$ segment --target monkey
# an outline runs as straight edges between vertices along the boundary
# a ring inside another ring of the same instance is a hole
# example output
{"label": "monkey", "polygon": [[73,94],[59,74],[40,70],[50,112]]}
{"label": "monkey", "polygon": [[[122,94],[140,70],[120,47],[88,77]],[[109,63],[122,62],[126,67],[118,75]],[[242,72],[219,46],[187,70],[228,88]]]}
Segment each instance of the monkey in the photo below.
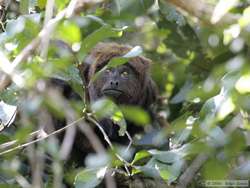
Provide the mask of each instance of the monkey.
{"label": "monkey", "polygon": [[[116,67],[106,69],[100,73],[100,75],[94,79],[97,72],[107,65],[112,58],[121,57],[130,51],[133,47],[115,43],[98,43],[86,56],[78,67],[80,76],[86,89],[86,97],[88,103],[93,103],[104,97],[109,97],[118,105],[130,105],[137,106],[148,112],[153,120],[154,116],[152,109],[152,105],[156,102],[158,94],[158,89],[150,74],[150,68],[152,61],[145,57],[139,56],[128,59],[126,63]],[[84,166],[84,158],[90,153],[94,152],[84,135],[81,132],[77,131],[74,144],[69,159],[78,166]],[[111,141],[116,144],[127,145],[130,141],[127,135],[121,136],[119,134],[120,127],[114,123],[111,119],[105,118],[99,120],[99,124],[100,124]],[[79,101],[83,99],[72,89],[67,81],[55,78],[49,80],[49,85],[53,88],[59,89],[63,96],[68,100]],[[127,131],[132,138],[137,134],[144,133],[144,127],[135,124],[126,120],[127,127]],[[62,127],[66,124],[65,120],[54,117],[53,119],[53,123],[56,130]],[[103,138],[103,134],[98,127],[93,126],[95,132],[102,142],[104,146],[109,146]],[[54,43],[58,48],[66,51],[70,49],[65,44],[61,42]],[[62,132],[58,137],[59,141],[63,139],[64,135]]]}
{"label": "monkey", "polygon": [[[156,85],[150,75],[150,66],[153,62],[151,60],[141,56],[134,57],[128,60],[125,64],[112,68],[108,68],[101,72],[101,73],[96,79],[92,79],[98,71],[108,64],[111,59],[115,57],[121,57],[130,51],[133,47],[114,43],[98,43],[84,60],[83,64],[79,66],[80,73],[84,83],[87,85],[87,97],[91,104],[92,103],[103,97],[111,97],[117,105],[134,105],[141,108],[150,114],[152,114],[151,105],[156,102],[158,93]],[[112,141],[119,141],[120,143],[124,143],[125,138],[121,138],[118,134],[119,127],[114,125],[112,121],[104,118],[100,123]],[[131,136],[143,131],[143,128],[127,121],[127,130]]]}

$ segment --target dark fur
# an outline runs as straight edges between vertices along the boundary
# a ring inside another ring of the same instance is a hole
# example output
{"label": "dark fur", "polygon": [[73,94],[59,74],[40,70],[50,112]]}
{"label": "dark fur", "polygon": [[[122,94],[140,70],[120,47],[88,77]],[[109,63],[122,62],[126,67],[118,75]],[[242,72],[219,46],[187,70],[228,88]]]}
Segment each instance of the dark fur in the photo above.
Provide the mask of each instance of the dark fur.
{"label": "dark fur", "polygon": [[[115,73],[111,76],[107,75],[104,71],[97,79],[92,79],[94,75],[106,65],[107,65],[110,60],[115,57],[120,57],[124,55],[130,51],[132,47],[124,45],[120,45],[116,43],[99,43],[90,53],[79,68],[84,82],[87,86],[88,92],[87,94],[90,102],[94,102],[101,97],[105,96],[104,92],[105,88],[110,88],[110,82],[119,82],[118,89],[122,91],[122,95],[118,97],[114,97],[116,102],[119,104],[123,104],[134,105],[139,106],[150,113],[150,105],[156,101],[157,93],[157,89],[154,82],[151,77],[149,71],[151,60],[148,59],[142,56],[135,57],[130,59],[126,64],[113,68],[112,73]],[[109,120],[106,119],[101,121],[101,123],[105,129],[108,135],[112,138],[118,138],[117,129],[118,131],[118,126],[113,126],[113,123]],[[128,124],[128,131],[132,136],[136,133],[142,130],[142,128],[135,125]],[[129,76],[126,80],[117,74],[124,69],[130,71]]]}

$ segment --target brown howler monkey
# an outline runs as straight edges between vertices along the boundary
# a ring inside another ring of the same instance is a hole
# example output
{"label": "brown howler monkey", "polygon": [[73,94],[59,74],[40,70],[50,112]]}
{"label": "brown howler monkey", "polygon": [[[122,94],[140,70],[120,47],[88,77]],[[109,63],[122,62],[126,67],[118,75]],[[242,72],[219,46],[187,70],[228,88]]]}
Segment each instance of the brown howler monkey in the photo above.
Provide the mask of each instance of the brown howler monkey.
{"label": "brown howler monkey", "polygon": [[[95,79],[92,79],[98,71],[108,64],[111,59],[115,57],[121,57],[132,49],[132,47],[115,43],[98,43],[87,56],[79,67],[79,70],[84,83],[87,87],[87,97],[90,103],[94,102],[105,96],[111,97],[118,104],[131,105],[135,105],[140,107],[152,115],[151,106],[156,100],[157,94],[157,89],[154,82],[151,77],[149,72],[151,60],[141,56],[136,57],[129,59],[127,63],[104,71]],[[88,152],[93,152],[86,139],[79,131],[76,136],[71,157],[73,162],[83,165],[84,159]],[[125,136],[119,136],[119,126],[115,125],[110,119],[105,118],[99,122],[112,142],[115,142],[121,144],[127,144],[130,140]],[[67,82],[59,79],[53,79],[50,81],[53,87],[59,87],[65,98],[72,100],[82,100],[72,89]],[[143,127],[139,126],[127,121],[127,130],[131,136],[133,136],[138,133],[143,133]],[[65,125],[65,121],[54,118],[54,122],[56,129],[63,127]],[[98,127],[95,127],[95,131],[101,140],[103,136]],[[102,144],[106,144],[105,140]]]}
{"label": "brown howler monkey", "polygon": [[[108,64],[111,59],[115,57],[121,57],[130,51],[132,47],[115,43],[98,43],[93,49],[90,53],[85,59],[83,64],[79,68],[83,79],[85,83],[88,87],[88,92],[87,94],[90,102],[93,102],[100,98],[105,96],[110,97],[118,104],[133,105],[139,106],[146,111],[150,113],[150,105],[156,101],[157,93],[157,89],[154,82],[151,77],[149,71],[151,60],[141,56],[134,57],[128,60],[128,62],[122,65],[118,66],[114,68],[107,69],[100,74],[96,79],[92,79],[97,72],[101,70],[104,66]],[[118,137],[118,126],[114,126],[111,120],[105,119],[100,122],[103,127],[110,138],[115,141],[123,142],[122,138]],[[127,122],[128,126],[127,129],[132,136],[142,130],[142,128],[135,125]]]}

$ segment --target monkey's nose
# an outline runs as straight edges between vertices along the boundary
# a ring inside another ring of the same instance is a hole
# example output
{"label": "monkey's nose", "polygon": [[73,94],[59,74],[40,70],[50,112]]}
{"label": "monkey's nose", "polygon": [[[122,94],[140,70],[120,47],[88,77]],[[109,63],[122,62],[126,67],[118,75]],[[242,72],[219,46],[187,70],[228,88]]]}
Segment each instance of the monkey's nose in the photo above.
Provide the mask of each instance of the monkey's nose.
{"label": "monkey's nose", "polygon": [[119,84],[119,82],[117,81],[111,81],[110,84],[112,86],[118,86]]}

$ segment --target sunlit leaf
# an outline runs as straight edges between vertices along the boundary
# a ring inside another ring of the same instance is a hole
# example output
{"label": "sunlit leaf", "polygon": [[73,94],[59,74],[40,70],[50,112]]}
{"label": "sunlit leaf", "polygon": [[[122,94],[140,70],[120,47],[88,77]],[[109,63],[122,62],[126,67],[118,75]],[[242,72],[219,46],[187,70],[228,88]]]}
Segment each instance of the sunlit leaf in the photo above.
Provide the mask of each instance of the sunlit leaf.
{"label": "sunlit leaf", "polygon": [[58,25],[56,31],[56,35],[55,33],[56,38],[59,38],[71,44],[75,42],[80,42],[81,38],[81,33],[79,28],[75,23],[68,21],[64,21]]}
{"label": "sunlit leaf", "polygon": [[239,20],[239,24],[241,27],[245,27],[250,24],[250,7],[248,7],[244,10],[243,15]]}
{"label": "sunlit leaf", "polygon": [[245,74],[247,75],[242,75],[237,82],[236,81],[235,87],[238,92],[242,94],[249,93],[250,91],[250,74]]}
{"label": "sunlit leaf", "polygon": [[142,159],[146,158],[146,157],[150,156],[150,153],[147,151],[146,150],[142,150],[142,151],[137,152],[132,162],[132,164],[136,163],[136,162],[141,160]]}
{"label": "sunlit leaf", "polygon": [[116,37],[121,37],[123,33],[124,30],[128,28],[127,27],[119,28],[113,28],[109,25],[105,25],[103,26],[94,32],[89,35],[82,41],[82,45],[80,50],[78,54],[78,58],[81,59],[83,59],[84,56],[99,42],[107,38]]}
{"label": "sunlit leaf", "polygon": [[107,167],[102,167],[104,168],[96,169],[88,169],[84,170],[77,174],[76,178],[74,183],[76,188],[94,188],[100,184],[104,177],[107,169]]}
{"label": "sunlit leaf", "polygon": [[62,10],[64,7],[65,9],[65,7],[69,1],[70,0],[55,0],[56,5],[58,9],[58,10]]}
{"label": "sunlit leaf", "polygon": [[45,8],[47,1],[48,0],[37,0],[37,3],[40,9],[41,9]]}
{"label": "sunlit leaf", "polygon": [[235,108],[235,104],[233,102],[231,98],[229,98],[224,101],[223,102],[220,107],[218,111],[217,118],[220,120],[222,120],[228,115],[232,112],[233,112]]}
{"label": "sunlit leaf", "polygon": [[227,12],[228,14],[228,11],[235,6],[236,6],[239,1],[240,0],[220,0],[217,4],[214,10],[211,18],[211,22],[214,24],[218,22]]}
{"label": "sunlit leaf", "polygon": [[136,124],[141,125],[145,125],[149,123],[150,122],[150,118],[148,114],[145,111],[138,107],[132,106],[123,106],[121,107],[122,113],[123,113],[125,118],[130,121]]}
{"label": "sunlit leaf", "polygon": [[8,104],[2,101],[0,101],[0,124],[3,124],[4,126],[8,126],[12,124],[15,119],[17,112],[17,106],[11,105]]}
{"label": "sunlit leaf", "polygon": [[116,57],[112,58],[106,66],[105,66],[92,77],[91,80],[92,81],[96,80],[106,69],[116,67],[124,64],[128,62],[130,58],[136,57],[140,55],[142,52],[142,48],[140,46],[136,46],[133,48],[127,53],[121,57]]}

